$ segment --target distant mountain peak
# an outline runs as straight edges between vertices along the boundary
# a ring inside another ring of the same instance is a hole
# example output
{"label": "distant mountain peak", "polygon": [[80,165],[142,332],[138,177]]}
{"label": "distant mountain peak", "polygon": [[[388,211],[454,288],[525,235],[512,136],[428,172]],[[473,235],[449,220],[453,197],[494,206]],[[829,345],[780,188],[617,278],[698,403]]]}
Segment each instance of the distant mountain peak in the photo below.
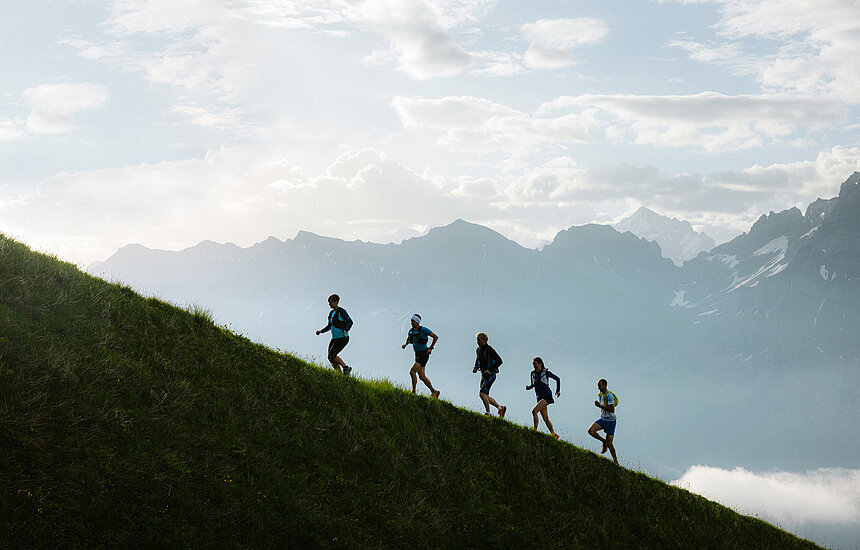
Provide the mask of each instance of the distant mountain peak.
{"label": "distant mountain peak", "polygon": [[856,192],[860,186],[860,172],[855,171],[842,185],[840,189],[840,196],[845,192]]}
{"label": "distant mountain peak", "polygon": [[204,240],[186,250],[191,250],[204,253],[213,252],[221,252],[227,250],[232,251],[239,250],[241,247],[231,242],[220,243],[210,240]]}
{"label": "distant mountain peak", "polygon": [[838,198],[840,203],[852,205],[860,205],[860,172],[855,172],[841,185]]}
{"label": "distant mountain peak", "polygon": [[431,229],[430,232],[439,231],[445,231],[458,230],[490,232],[497,233],[489,228],[475,223],[464,220],[462,218],[458,218],[447,225],[436,227]]}
{"label": "distant mountain peak", "polygon": [[301,245],[315,245],[323,243],[348,242],[341,239],[319,235],[319,234],[304,230],[299,230],[296,235],[292,240],[293,243]]}
{"label": "distant mountain peak", "polygon": [[688,221],[668,217],[657,213],[643,206],[631,215],[614,225],[615,229],[621,233],[629,232],[641,238],[655,242],[660,246],[664,257],[671,259],[676,265],[680,265],[689,260],[696,257],[699,253],[711,250],[715,245],[715,241],[704,233],[696,232]]}
{"label": "distant mountain peak", "polygon": [[413,241],[419,241],[428,239],[432,241],[438,240],[447,241],[458,244],[463,244],[467,242],[487,244],[492,243],[496,243],[500,246],[514,246],[522,248],[519,244],[509,239],[491,228],[458,218],[447,225],[433,228],[425,235],[408,240]]}
{"label": "distant mountain peak", "polygon": [[672,217],[662,215],[644,206],[640,206],[632,215],[625,219],[627,220],[639,218],[641,219],[662,220],[668,220],[682,223],[688,225],[692,230],[692,226],[688,222]]}
{"label": "distant mountain peak", "polygon": [[831,199],[818,199],[809,205],[807,208],[805,216],[812,228],[820,224],[823,220],[833,209],[838,199],[836,197]]}
{"label": "distant mountain peak", "polygon": [[658,264],[667,261],[662,255],[660,247],[654,242],[643,239],[629,232],[621,233],[610,225],[592,224],[575,226],[559,231],[552,242],[544,247],[544,251],[554,254],[559,252],[569,256],[591,259],[598,258],[626,258],[636,262],[645,258],[649,264],[656,259]]}
{"label": "distant mountain peak", "polygon": [[788,235],[798,231],[802,228],[803,215],[799,208],[794,207],[780,212],[772,211],[765,215],[761,215],[751,228],[748,235],[757,242],[760,241],[765,242],[782,235]]}

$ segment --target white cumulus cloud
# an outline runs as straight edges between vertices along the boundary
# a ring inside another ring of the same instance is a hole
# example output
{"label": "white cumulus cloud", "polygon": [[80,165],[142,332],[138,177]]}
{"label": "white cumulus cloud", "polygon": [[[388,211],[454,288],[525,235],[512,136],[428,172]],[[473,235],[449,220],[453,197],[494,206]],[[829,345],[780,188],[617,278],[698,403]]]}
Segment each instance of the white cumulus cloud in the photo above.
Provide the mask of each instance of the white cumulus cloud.
{"label": "white cumulus cloud", "polygon": [[173,106],[173,112],[181,113],[190,117],[193,124],[205,127],[232,126],[237,124],[241,119],[241,114],[238,109],[216,110],[191,104],[178,104]]}
{"label": "white cumulus cloud", "polygon": [[609,28],[602,20],[594,18],[579,18],[577,19],[542,19],[534,23],[523,25],[520,31],[521,35],[530,43],[529,47],[524,56],[524,62],[527,67],[534,69],[556,69],[573,65],[576,61],[574,54],[574,48],[594,45],[603,41],[609,33]]}
{"label": "white cumulus cloud", "polygon": [[731,227],[737,234],[748,229],[760,214],[835,196],[841,183],[855,170],[860,170],[860,148],[835,148],[809,161],[753,167],[744,170],[704,174],[666,174],[652,166],[620,165],[598,169],[582,167],[573,157],[561,156],[539,163],[505,162],[494,177],[447,176],[411,170],[376,150],[366,149],[340,154],[322,173],[310,174],[280,154],[262,151],[254,147],[227,147],[210,151],[200,158],[58,174],[43,181],[37,193],[17,194],[10,187],[0,199],[0,213],[5,229],[37,246],[51,242],[51,252],[82,263],[104,259],[130,241],[165,249],[185,248],[207,239],[247,246],[271,236],[285,238],[302,229],[340,238],[392,243],[416,235],[415,227],[435,227],[460,218],[487,225],[527,246],[536,246],[567,227],[593,222],[611,224],[642,205],[685,220],[721,241],[726,239],[713,229]]}
{"label": "white cumulus cloud", "polygon": [[680,478],[670,483],[721,503],[747,515],[757,515],[773,522],[795,526],[812,523],[860,525],[860,470],[840,468],[826,468],[799,473],[783,472],[755,472],[740,468],[730,470],[698,465],[692,467]]}
{"label": "white cumulus cloud", "polygon": [[398,61],[400,69],[414,78],[423,79],[438,77],[448,77],[456,75],[471,64],[473,58],[459,46],[451,33],[443,24],[443,13],[436,6],[423,0],[367,0],[363,5],[361,10],[363,21],[371,27],[385,34],[389,39],[392,52]]}
{"label": "white cumulus cloud", "polygon": [[0,118],[0,142],[7,141],[14,141],[22,138],[26,136],[26,132],[22,128],[23,124],[21,122],[8,118]]}
{"label": "white cumulus cloud", "polygon": [[847,113],[842,102],[833,98],[782,94],[746,95],[732,96],[714,92],[704,92],[691,95],[598,95],[562,96],[539,106],[534,113],[528,113],[482,98],[467,96],[452,96],[435,99],[396,97],[392,103],[404,126],[443,132],[440,143],[451,149],[483,153],[502,152],[515,156],[527,155],[553,144],[588,143],[592,141],[591,130],[601,129],[612,142],[662,147],[693,147],[709,153],[771,145],[790,146],[798,135],[847,120]]}
{"label": "white cumulus cloud", "polygon": [[549,118],[542,118],[481,98],[464,96],[433,99],[397,97],[391,103],[405,127],[442,131],[446,135],[439,141],[448,148],[456,151],[466,150],[479,153],[501,152],[515,156],[526,155],[536,150],[543,143],[581,143],[587,141],[589,130],[597,124],[588,111]]}
{"label": "white cumulus cloud", "polygon": [[586,108],[599,110],[607,115],[607,136],[614,141],[665,147],[694,146],[708,152],[755,147],[784,141],[802,130],[820,128],[845,122],[848,118],[843,103],[835,98],[784,94],[740,95],[733,96],[715,92],[702,92],[690,95],[634,95],[630,94],[563,96],[542,105],[536,110],[539,115],[573,109],[576,113]]}
{"label": "white cumulus cloud", "polygon": [[110,99],[110,94],[105,86],[93,83],[59,83],[57,84],[43,84],[35,88],[26,89],[23,94],[24,101],[32,110],[26,122],[26,128],[29,133],[37,135],[46,134],[63,134],[77,129],[74,116],[83,111],[96,109],[104,105]]}
{"label": "white cumulus cloud", "polygon": [[[851,103],[860,103],[860,76],[856,61],[860,56],[860,12],[854,0],[711,0],[720,7],[721,17],[715,28],[717,35],[709,45],[695,40],[670,41],[670,44],[687,50],[692,58],[702,62],[728,66],[737,74],[756,74],[759,81],[767,90],[805,94],[829,94]],[[762,48],[763,43],[769,44],[767,48]]]}

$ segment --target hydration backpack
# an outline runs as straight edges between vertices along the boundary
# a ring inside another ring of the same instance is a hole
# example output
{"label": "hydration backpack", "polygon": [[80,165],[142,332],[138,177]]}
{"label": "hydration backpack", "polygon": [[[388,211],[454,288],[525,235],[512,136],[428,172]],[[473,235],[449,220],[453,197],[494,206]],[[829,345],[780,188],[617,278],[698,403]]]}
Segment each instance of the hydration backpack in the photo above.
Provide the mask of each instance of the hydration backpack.
{"label": "hydration backpack", "polygon": [[[354,324],[352,320],[343,308],[337,308],[334,312],[332,316],[331,325],[335,328],[348,332]],[[346,320],[340,319],[342,315],[346,317]]]}
{"label": "hydration backpack", "polygon": [[417,343],[421,345],[427,344],[429,340],[428,335],[424,334],[420,330],[417,330],[410,328],[409,333],[409,339],[410,343]]}
{"label": "hydration backpack", "polygon": [[[610,394],[613,396],[614,402],[615,403],[613,403],[615,407],[618,407],[619,403],[619,399],[617,395],[614,392],[607,390],[606,394]],[[599,393],[598,400],[600,396],[600,394]]]}

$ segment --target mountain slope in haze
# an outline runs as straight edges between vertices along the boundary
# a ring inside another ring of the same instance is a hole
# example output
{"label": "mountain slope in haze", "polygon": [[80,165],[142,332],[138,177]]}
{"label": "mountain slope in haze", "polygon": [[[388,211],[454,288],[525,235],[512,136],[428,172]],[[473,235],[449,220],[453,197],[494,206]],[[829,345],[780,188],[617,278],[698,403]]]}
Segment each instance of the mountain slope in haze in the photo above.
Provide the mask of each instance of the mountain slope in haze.
{"label": "mountain slope in haze", "polygon": [[[359,373],[409,384],[410,351],[400,349],[414,312],[442,338],[433,355],[430,377],[453,403],[479,408],[476,380],[471,378],[476,332],[485,331],[511,371],[493,386],[495,397],[507,400],[521,399],[532,358],[540,355],[564,381],[567,394],[553,408],[562,419],[557,428],[580,438],[593,416],[593,387],[598,378],[608,378],[634,414],[626,418],[624,440],[633,461],[655,475],[679,477],[690,465],[706,463],[714,467],[796,471],[835,466],[860,469],[860,439],[834,438],[819,423],[837,409],[847,425],[860,425],[857,370],[860,365],[857,271],[860,209],[856,175],[848,179],[838,197],[813,202],[804,214],[797,209],[763,216],[747,233],[678,267],[662,256],[659,245],[607,226],[589,225],[566,229],[540,250],[526,249],[491,230],[462,220],[400,244],[347,242],[303,232],[288,241],[272,239],[243,250],[227,245],[196,250],[231,261],[187,261],[185,252],[166,253],[139,248],[130,249],[151,275],[127,268],[128,260],[115,255],[95,271],[177,304],[198,304],[211,310],[214,318],[268,345],[324,361],[326,341],[313,333],[325,324],[327,296],[336,291],[355,321],[346,359]],[[737,430],[752,418],[765,422],[766,430]],[[531,423],[528,411],[511,411],[512,422]],[[824,400],[819,389],[825,379],[836,389]],[[772,397],[763,410],[758,402],[761,387]],[[672,430],[652,430],[672,418]]]}
{"label": "mountain slope in haze", "polygon": [[794,356],[811,362],[820,357],[857,364],[858,359],[856,334],[860,334],[860,173],[856,173],[842,184],[838,198],[813,202],[804,214],[797,208],[761,216],[748,232],[685,264],[679,304],[695,313],[705,322],[716,326],[715,335],[725,331],[729,339],[742,332],[757,335],[757,342],[751,342],[738,352],[748,354],[767,353],[778,363]]}
{"label": "mountain slope in haze", "polygon": [[[284,333],[299,331],[305,315],[334,290],[348,298],[356,311],[371,312],[375,333],[399,332],[406,311],[421,310],[428,318],[453,318],[463,322],[448,329],[472,332],[475,319],[498,331],[510,327],[543,340],[563,342],[573,334],[573,342],[586,356],[601,357],[603,347],[597,344],[605,335],[605,328],[616,334],[635,319],[644,320],[658,306],[661,317],[684,317],[668,308],[677,286],[677,269],[661,256],[659,247],[629,234],[625,236],[606,226],[580,226],[563,231],[540,251],[525,248],[487,228],[460,220],[398,245],[340,241],[303,232],[284,242],[268,239],[265,253],[258,253],[259,245],[236,252],[232,246],[199,259],[197,247],[181,252],[148,251],[132,247],[136,260],[130,262],[126,249],[90,270],[181,304],[200,303],[212,308],[218,318],[229,319],[245,328],[270,323]],[[577,327],[546,330],[547,312],[589,310],[596,307],[601,315],[579,315],[566,321]],[[661,325],[650,323],[632,341],[647,348],[662,340],[650,331],[663,331]],[[607,316],[605,304],[617,304],[621,316]],[[241,259],[218,262],[212,259],[235,253]],[[667,318],[668,331],[677,332],[678,328]],[[278,338],[274,331],[262,335],[263,339]],[[134,267],[143,264],[149,266],[146,271]]]}
{"label": "mountain slope in haze", "polygon": [[622,233],[629,232],[641,238],[655,242],[660,246],[664,257],[671,259],[678,267],[685,262],[696,257],[702,252],[710,251],[715,245],[715,241],[704,233],[696,232],[689,222],[663,216],[645,207],[640,207],[637,211],[614,225],[615,229]]}
{"label": "mountain slope in haze", "polygon": [[0,462],[0,539],[15,547],[362,547],[545,547],[590,548],[607,546],[649,548],[815,548],[813,544],[675,487],[619,467],[602,457],[502,420],[485,418],[440,401],[414,396],[383,381],[368,382],[348,378],[263,347],[212,323],[204,310],[189,312],[83,274],[72,266],[38,254],[0,235],[0,434],[5,456]]}
{"label": "mountain slope in haze", "polygon": [[[277,331],[300,330],[303,312],[314,309],[314,296],[327,296],[334,288],[349,296],[356,309],[373,312],[375,332],[395,331],[406,311],[418,309],[463,320],[464,329],[483,317],[501,327],[511,326],[544,342],[569,342],[585,360],[611,363],[635,357],[650,362],[688,363],[701,347],[712,362],[764,353],[770,363],[795,355],[813,363],[860,362],[860,348],[851,334],[860,328],[858,276],[860,200],[856,191],[858,174],[845,181],[838,198],[813,202],[804,214],[797,209],[762,216],[747,233],[677,267],[664,259],[658,244],[606,226],[588,225],[564,230],[539,251],[524,248],[489,229],[460,220],[398,245],[340,241],[303,232],[285,243],[273,238],[247,249],[205,242],[182,252],[151,251],[138,246],[126,247],[93,270],[178,303],[198,302],[212,308],[219,318],[230,319],[266,340],[278,341]],[[575,311],[566,324],[549,322],[544,311]],[[639,210],[638,221],[655,218],[650,211]],[[629,342],[625,347],[609,346],[610,338]]]}

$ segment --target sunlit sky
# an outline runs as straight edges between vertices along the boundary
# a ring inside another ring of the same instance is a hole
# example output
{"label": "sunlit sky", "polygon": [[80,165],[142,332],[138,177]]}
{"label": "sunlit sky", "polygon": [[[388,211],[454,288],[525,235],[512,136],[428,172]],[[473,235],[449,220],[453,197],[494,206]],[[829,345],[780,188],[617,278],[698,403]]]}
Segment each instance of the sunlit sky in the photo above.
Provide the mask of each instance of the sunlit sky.
{"label": "sunlit sky", "polygon": [[860,69],[860,4],[852,0],[589,1],[453,0],[30,0],[0,3],[0,231],[79,265],[104,259],[128,242],[169,249],[185,248],[205,239],[248,246],[267,237],[292,238],[299,229],[340,238],[394,243],[459,218],[489,226],[526,246],[537,246],[571,225],[615,222],[642,206],[688,221],[720,242],[748,229],[759,215],[835,196],[842,181],[860,168]]}

